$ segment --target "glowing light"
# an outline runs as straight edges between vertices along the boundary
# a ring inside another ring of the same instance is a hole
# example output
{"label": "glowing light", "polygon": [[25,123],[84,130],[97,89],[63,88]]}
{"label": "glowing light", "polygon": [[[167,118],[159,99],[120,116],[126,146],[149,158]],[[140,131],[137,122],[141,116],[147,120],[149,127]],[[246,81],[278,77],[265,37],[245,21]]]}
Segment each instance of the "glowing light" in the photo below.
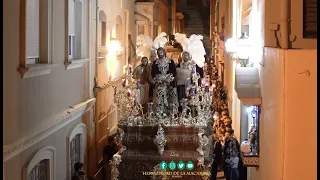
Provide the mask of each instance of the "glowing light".
{"label": "glowing light", "polygon": [[254,119],[256,117],[256,113],[253,113],[252,116]]}
{"label": "glowing light", "polygon": [[111,38],[116,38],[116,31],[115,27],[113,28],[112,29],[112,33]]}
{"label": "glowing light", "polygon": [[108,48],[108,56],[116,56],[120,54],[123,50],[123,48],[120,42],[120,41],[113,39],[112,39]]}
{"label": "glowing light", "polygon": [[251,106],[246,108],[247,113],[251,113],[253,109],[253,107]]}
{"label": "glowing light", "polygon": [[234,38],[230,38],[228,39],[227,39],[225,44],[225,48],[228,53],[232,53],[236,52],[236,40]]}

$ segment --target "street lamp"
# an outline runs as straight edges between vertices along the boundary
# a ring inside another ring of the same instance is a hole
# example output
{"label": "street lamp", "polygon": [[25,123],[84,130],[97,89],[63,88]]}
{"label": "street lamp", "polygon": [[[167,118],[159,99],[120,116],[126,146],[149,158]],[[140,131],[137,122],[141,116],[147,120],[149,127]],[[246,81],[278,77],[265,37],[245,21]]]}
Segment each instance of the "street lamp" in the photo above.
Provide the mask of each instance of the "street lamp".
{"label": "street lamp", "polygon": [[248,37],[246,32],[243,32],[240,38],[236,40],[232,38],[228,39],[226,42],[225,46],[228,53],[232,53],[236,54],[238,59],[242,62],[244,66],[248,65],[250,48],[250,42],[249,37]]}

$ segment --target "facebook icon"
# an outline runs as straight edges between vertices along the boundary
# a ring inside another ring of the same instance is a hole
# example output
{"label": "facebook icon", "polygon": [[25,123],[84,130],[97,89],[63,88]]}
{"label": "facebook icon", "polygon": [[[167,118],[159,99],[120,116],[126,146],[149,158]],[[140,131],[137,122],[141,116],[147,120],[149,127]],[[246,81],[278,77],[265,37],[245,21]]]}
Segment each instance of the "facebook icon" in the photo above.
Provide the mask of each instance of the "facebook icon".
{"label": "facebook icon", "polygon": [[167,166],[167,163],[164,161],[162,161],[159,165],[160,169],[162,170],[166,170]]}

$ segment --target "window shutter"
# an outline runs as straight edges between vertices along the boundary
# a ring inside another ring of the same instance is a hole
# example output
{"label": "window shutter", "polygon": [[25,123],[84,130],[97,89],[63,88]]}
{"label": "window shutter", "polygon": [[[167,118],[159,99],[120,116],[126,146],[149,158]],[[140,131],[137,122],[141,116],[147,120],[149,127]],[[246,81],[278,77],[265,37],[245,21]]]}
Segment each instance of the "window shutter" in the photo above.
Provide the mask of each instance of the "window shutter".
{"label": "window shutter", "polygon": [[68,14],[69,19],[68,21],[70,22],[68,23],[69,25],[68,30],[69,28],[69,35],[75,35],[75,4],[74,0],[69,0],[68,8],[69,10],[68,12],[69,16]]}
{"label": "window shutter", "polygon": [[39,58],[40,44],[40,23],[39,19],[40,9],[40,0],[26,0],[26,57],[29,58]]}
{"label": "window shutter", "polygon": [[306,38],[317,38],[317,0],[303,0],[303,37]]}

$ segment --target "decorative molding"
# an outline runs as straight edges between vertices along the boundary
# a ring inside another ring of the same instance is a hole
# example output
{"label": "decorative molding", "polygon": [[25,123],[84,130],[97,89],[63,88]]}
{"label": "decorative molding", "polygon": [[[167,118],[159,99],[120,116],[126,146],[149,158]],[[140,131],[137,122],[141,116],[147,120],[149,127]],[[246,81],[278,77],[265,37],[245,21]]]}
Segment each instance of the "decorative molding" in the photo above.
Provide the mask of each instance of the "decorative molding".
{"label": "decorative molding", "polygon": [[155,5],[155,2],[136,2],[133,4],[138,5]]}
{"label": "decorative molding", "polygon": [[160,1],[158,1],[159,7],[167,12],[168,12],[168,7],[164,2]]}
{"label": "decorative molding", "polygon": [[244,155],[241,151],[240,155],[241,153],[241,156],[244,166],[249,167],[259,167],[259,156],[257,155]]}
{"label": "decorative molding", "polygon": [[32,146],[55,132],[61,128],[65,126],[82,115],[86,112],[90,110],[93,106],[96,100],[97,99],[93,98],[88,100],[73,106],[72,106],[57,116],[55,119],[57,123],[46,129],[42,130],[39,132],[29,136],[21,139],[11,144],[3,146],[3,162],[5,162]]}
{"label": "decorative molding", "polygon": [[102,85],[96,85],[94,88],[94,92],[97,93],[110,87],[115,86],[119,83],[121,83],[123,78],[125,78],[125,75],[123,75],[116,79],[108,82],[109,83],[105,83],[101,86]]}
{"label": "decorative molding", "polygon": [[81,134],[80,147],[80,162],[84,162],[84,158],[86,150],[86,137],[87,139],[86,130],[86,126],[84,123],[80,123],[73,129],[72,130],[69,134],[66,141],[67,145],[67,163],[66,161],[67,167],[67,179],[71,179],[70,175],[71,169],[69,169],[73,167],[70,167],[70,143],[75,136],[79,134]]}
{"label": "decorative molding", "polygon": [[67,70],[74,69],[76,68],[80,68],[84,65],[83,64],[89,61],[89,59],[82,59],[78,60],[74,60],[64,61],[66,71]]}
{"label": "decorative molding", "polygon": [[247,106],[260,105],[262,104],[262,98],[239,98],[239,99],[243,104],[243,105]]}
{"label": "decorative molding", "polygon": [[22,80],[23,79],[38,76],[48,74],[50,74],[52,69],[53,68],[58,66],[58,64],[28,64],[23,67],[24,66],[22,66],[18,68],[18,72],[20,72]]}
{"label": "decorative molding", "polygon": [[136,20],[136,24],[139,25],[146,25],[147,24],[146,21]]}
{"label": "decorative molding", "polygon": [[43,160],[49,160],[49,170],[50,168],[49,175],[49,179],[51,180],[55,180],[56,174],[56,150],[54,147],[50,146],[46,146],[38,151],[34,156],[32,159],[24,169],[23,172],[23,180],[28,180],[29,174],[38,163]]}

